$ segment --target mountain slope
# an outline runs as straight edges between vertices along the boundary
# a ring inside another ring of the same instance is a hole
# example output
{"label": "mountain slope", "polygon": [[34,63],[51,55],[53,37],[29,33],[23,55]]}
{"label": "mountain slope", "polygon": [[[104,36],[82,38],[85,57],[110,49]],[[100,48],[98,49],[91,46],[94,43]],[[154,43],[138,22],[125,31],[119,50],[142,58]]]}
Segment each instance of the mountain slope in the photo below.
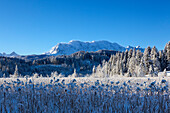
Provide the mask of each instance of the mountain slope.
{"label": "mountain slope", "polygon": [[4,53],[0,53],[0,56],[11,57],[15,57],[19,56],[17,53],[13,52],[9,54]]}
{"label": "mountain slope", "polygon": [[[55,46],[48,52],[47,52],[44,54],[51,55],[69,55],[76,52],[81,51],[89,51],[87,52],[102,50],[108,50],[121,51],[125,51],[127,49],[135,48],[130,46],[130,48],[126,48],[116,43],[112,43],[108,41],[95,41],[89,42],[75,41],[73,40],[67,43],[59,43]],[[142,47],[141,50],[143,51]],[[138,49],[140,48],[136,48],[137,49]]]}

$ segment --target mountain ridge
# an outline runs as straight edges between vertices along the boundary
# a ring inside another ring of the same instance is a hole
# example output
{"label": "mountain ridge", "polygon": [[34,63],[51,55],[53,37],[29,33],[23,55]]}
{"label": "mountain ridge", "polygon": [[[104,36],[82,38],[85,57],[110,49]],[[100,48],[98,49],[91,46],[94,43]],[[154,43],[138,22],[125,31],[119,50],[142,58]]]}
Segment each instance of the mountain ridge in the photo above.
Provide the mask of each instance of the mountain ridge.
{"label": "mountain ridge", "polygon": [[10,57],[14,57],[21,56],[19,55],[15,52],[13,51],[12,53],[8,54],[4,53],[6,52],[0,53],[0,56]]}
{"label": "mountain ridge", "polygon": [[134,49],[135,47],[136,51],[138,49],[142,51],[143,53],[144,51],[144,49],[139,46],[133,47],[132,46],[124,47],[120,45],[117,43],[113,43],[105,40],[95,41],[88,42],[88,41],[85,42],[76,40],[72,40],[67,43],[63,42],[57,44],[56,46],[52,47],[52,49],[48,52],[47,52],[43,54],[50,55],[69,55],[79,51],[94,52],[100,50],[107,50],[122,51],[120,52],[127,50],[125,49],[131,50],[129,49]]}

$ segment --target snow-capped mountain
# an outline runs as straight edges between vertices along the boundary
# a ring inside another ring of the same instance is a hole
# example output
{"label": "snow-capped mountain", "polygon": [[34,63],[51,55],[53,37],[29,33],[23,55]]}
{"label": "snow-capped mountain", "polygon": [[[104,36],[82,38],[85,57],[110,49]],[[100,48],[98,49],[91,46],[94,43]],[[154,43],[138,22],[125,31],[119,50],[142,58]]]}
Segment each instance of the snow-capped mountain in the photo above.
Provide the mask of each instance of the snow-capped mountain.
{"label": "snow-capped mountain", "polygon": [[89,51],[87,52],[102,50],[108,50],[121,51],[125,51],[126,49],[137,48],[135,47],[126,48],[116,43],[114,43],[107,41],[98,41],[86,42],[71,40],[70,42],[66,43],[59,43],[55,46],[48,52],[44,53],[47,55],[69,55],[76,52],[81,51]]}
{"label": "snow-capped mountain", "polygon": [[9,54],[4,53],[0,53],[0,56],[11,57],[15,57],[19,56],[17,53],[13,52]]}

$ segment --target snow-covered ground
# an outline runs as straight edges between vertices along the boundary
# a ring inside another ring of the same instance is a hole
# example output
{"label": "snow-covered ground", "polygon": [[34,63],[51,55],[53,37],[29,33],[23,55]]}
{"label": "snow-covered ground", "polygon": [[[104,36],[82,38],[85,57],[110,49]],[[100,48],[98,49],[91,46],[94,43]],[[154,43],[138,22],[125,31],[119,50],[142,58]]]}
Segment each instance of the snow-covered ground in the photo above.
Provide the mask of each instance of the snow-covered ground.
{"label": "snow-covered ground", "polygon": [[149,78],[143,77],[125,77],[103,78],[84,77],[74,78],[70,77],[64,78],[51,77],[47,78],[29,78],[0,78],[0,112],[3,113],[9,112],[18,113],[22,112],[23,113],[29,112],[40,113],[54,113],[63,112],[70,113],[74,112],[79,113],[79,112],[83,113],[87,113],[105,112],[109,113],[118,112],[124,113],[135,112],[141,113],[142,112],[155,112],[159,113],[164,112],[168,113],[170,106],[170,95],[169,91],[170,77],[153,77]]}

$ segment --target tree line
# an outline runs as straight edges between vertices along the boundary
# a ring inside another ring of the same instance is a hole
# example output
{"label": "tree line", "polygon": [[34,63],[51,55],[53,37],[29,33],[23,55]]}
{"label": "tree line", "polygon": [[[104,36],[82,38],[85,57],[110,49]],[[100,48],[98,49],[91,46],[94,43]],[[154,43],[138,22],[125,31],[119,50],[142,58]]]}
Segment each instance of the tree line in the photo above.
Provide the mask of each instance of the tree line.
{"label": "tree line", "polygon": [[153,77],[159,76],[158,75],[158,73],[165,70],[170,71],[170,42],[168,42],[165,46],[164,50],[158,51],[156,47],[154,46],[152,49],[150,46],[145,49],[144,53],[143,53],[139,50],[127,50],[124,52],[119,52],[114,55],[111,56],[109,61],[107,62],[103,61],[102,65],[98,65],[97,67],[93,67],[93,74],[96,76],[116,76],[120,75],[130,77],[139,77],[147,75]]}

